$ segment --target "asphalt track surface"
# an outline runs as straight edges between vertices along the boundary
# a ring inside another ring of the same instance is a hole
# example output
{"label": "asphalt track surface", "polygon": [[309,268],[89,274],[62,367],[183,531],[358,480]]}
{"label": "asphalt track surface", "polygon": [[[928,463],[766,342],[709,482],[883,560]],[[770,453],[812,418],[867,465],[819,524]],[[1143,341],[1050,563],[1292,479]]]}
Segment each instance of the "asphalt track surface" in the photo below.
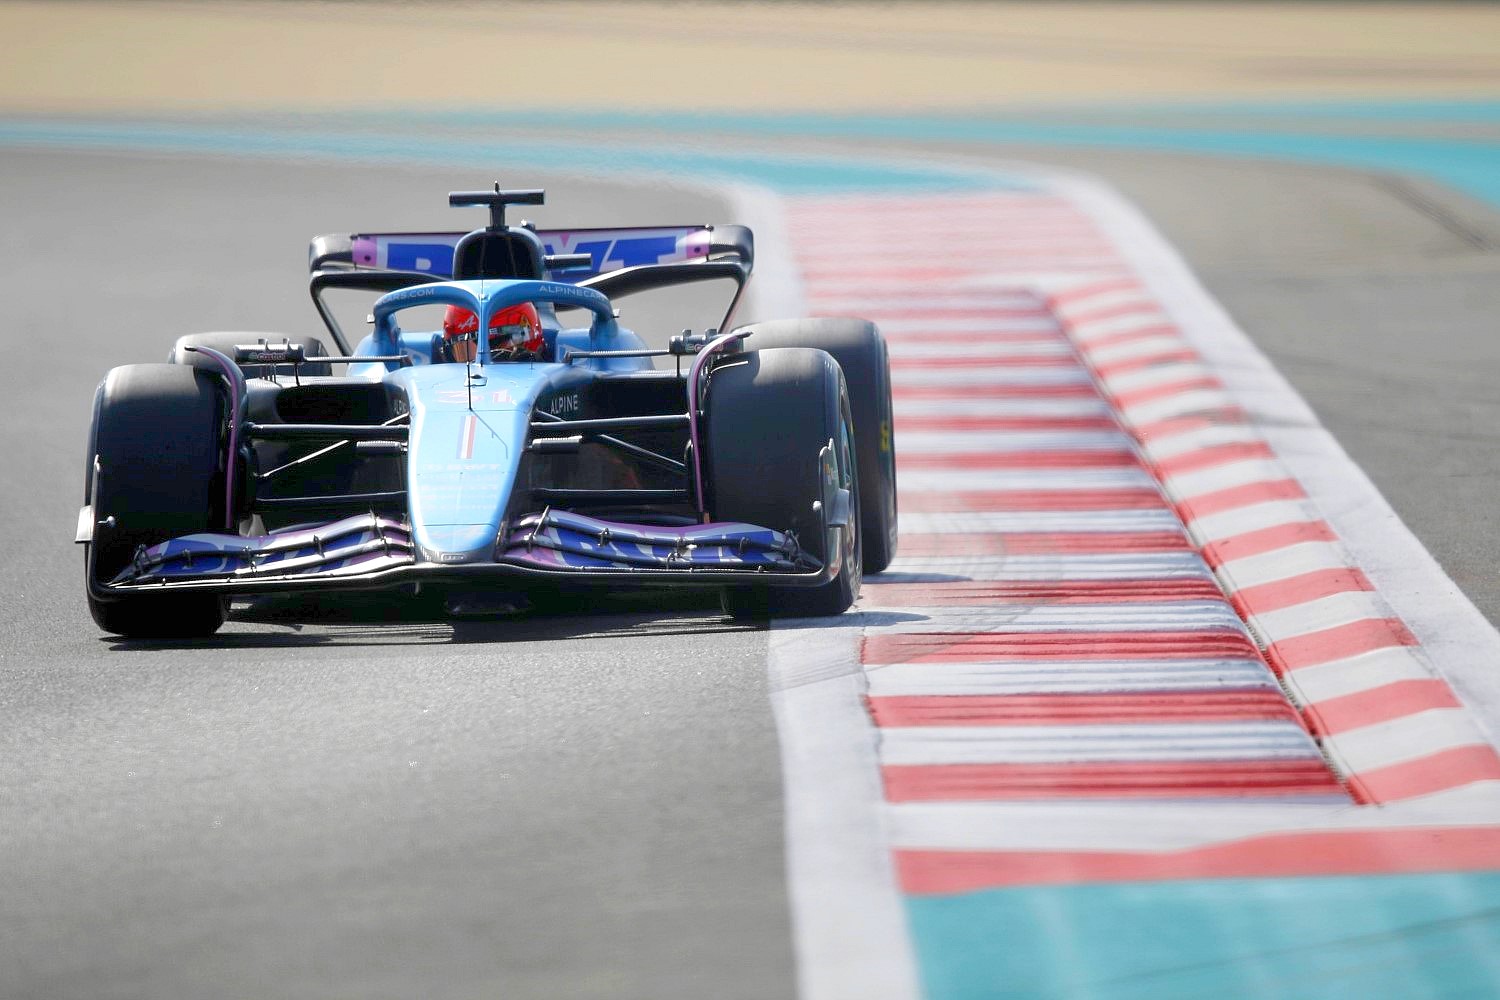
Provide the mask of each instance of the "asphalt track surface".
{"label": "asphalt track surface", "polygon": [[[241,609],[215,642],[167,646],[124,643],[99,636],[81,603],[78,553],[67,542],[78,497],[88,400],[97,377],[114,364],[156,359],[178,332],[226,327],[310,331],[300,248],[312,231],[430,225],[445,190],[474,179],[439,171],[7,151],[0,155],[9,356],[0,376],[11,419],[1,431],[5,603],[1,653],[0,996],[780,997],[792,994],[775,734],[765,700],[765,633],[728,628],[709,602],[686,597],[669,609],[619,599],[509,622],[452,623],[375,602],[323,602],[306,625],[285,605]],[[1312,405],[1462,587],[1495,620],[1500,603],[1492,572],[1500,542],[1473,523],[1496,486],[1493,316],[1500,314],[1494,215],[1446,196],[1347,172],[1158,156],[1033,149],[1005,153],[1099,171],[1142,205]],[[556,220],[723,218],[724,207],[693,193],[573,183],[553,187]]]}

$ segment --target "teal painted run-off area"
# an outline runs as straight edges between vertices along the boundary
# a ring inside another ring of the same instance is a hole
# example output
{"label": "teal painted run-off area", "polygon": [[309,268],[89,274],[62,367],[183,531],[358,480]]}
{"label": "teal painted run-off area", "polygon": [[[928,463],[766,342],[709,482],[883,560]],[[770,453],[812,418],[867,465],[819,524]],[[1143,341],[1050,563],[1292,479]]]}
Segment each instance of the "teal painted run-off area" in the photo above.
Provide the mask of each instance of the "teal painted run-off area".
{"label": "teal painted run-off area", "polygon": [[1476,1000],[1500,996],[1500,873],[1243,879],[1051,886],[908,898],[908,913],[927,1000],[998,1000],[1004,998],[1091,1000]]}
{"label": "teal painted run-off area", "polygon": [[1091,147],[1277,160],[1424,176],[1500,207],[1500,101],[1422,101],[1073,108],[1023,114],[836,115],[802,114],[392,111],[344,114],[293,113],[225,118],[203,116],[156,120],[15,117],[0,119],[0,144],[120,149],[481,166],[520,171],[530,168],[588,173],[684,175],[702,179],[758,183],[790,194],[848,190],[946,190],[996,185],[994,175],[939,162],[901,161],[864,155],[776,154],[728,147],[724,140],[749,138],[858,139],[920,144],[930,156],[934,145]]}

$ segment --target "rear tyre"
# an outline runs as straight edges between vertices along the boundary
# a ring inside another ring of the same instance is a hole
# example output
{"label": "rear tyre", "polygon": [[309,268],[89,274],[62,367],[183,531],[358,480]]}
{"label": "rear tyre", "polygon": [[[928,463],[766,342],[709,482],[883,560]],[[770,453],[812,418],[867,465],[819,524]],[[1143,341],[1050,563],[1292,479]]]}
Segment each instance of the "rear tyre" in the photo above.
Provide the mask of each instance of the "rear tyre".
{"label": "rear tyre", "polygon": [[762,322],[738,328],[755,334],[744,342],[747,350],[755,351],[792,346],[824,350],[839,362],[847,386],[856,437],[860,483],[864,571],[871,574],[882,572],[895,557],[898,542],[896,470],[892,431],[893,419],[888,353],[885,342],[874,323],[856,318],[810,318]]}
{"label": "rear tyre", "polygon": [[[832,579],[814,588],[726,587],[722,593],[725,612],[738,619],[764,619],[775,615],[819,616],[843,613],[859,595],[862,533],[859,527],[859,485],[849,400],[840,368],[830,355],[818,350],[789,348],[746,353],[713,371],[704,403],[704,474],[707,508],[716,521],[738,521],[792,533],[808,554],[839,567]],[[825,490],[821,450],[832,441],[838,486],[851,492],[851,524],[842,530],[826,531],[821,505]]]}
{"label": "rear tyre", "polygon": [[[217,378],[188,365],[144,364],[113,369],[98,389],[89,443],[85,488],[95,519],[94,539],[86,548],[86,574],[89,566],[88,549],[92,548],[93,583],[106,583],[131,561],[137,548],[193,533],[222,529],[224,513],[221,430],[226,414]],[[225,620],[225,601],[215,594],[130,595],[117,600],[98,600],[88,591],[89,612],[102,630],[131,638],[179,638],[211,635]],[[97,524],[113,516],[114,527]]]}
{"label": "rear tyre", "polygon": [[210,359],[201,353],[186,350],[188,346],[210,348],[226,355],[233,360],[236,346],[256,344],[263,339],[272,345],[281,343],[284,339],[303,346],[306,362],[298,368],[290,364],[276,365],[245,365],[245,374],[249,377],[273,373],[278,376],[292,377],[295,373],[304,376],[332,375],[332,365],[326,362],[317,362],[312,359],[329,356],[321,339],[311,336],[295,336],[258,332],[219,331],[187,335],[178,338],[169,353],[168,362],[201,368],[216,373],[219,367]]}

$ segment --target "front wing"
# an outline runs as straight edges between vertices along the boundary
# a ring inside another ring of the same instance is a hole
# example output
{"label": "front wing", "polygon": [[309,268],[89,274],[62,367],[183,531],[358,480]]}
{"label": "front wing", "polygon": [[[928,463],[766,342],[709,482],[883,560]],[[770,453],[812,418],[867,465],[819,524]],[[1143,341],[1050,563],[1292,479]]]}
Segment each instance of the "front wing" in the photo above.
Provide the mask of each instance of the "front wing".
{"label": "front wing", "polygon": [[421,560],[405,522],[371,513],[321,525],[254,537],[210,533],[190,535],[138,550],[132,562],[106,584],[97,584],[91,564],[89,577],[96,599],[104,600],[149,592],[205,591],[242,594],[313,590],[372,590],[423,582],[481,585],[528,578],[632,586],[750,584],[809,586],[824,583],[838,570],[804,552],[793,535],[745,524],[717,523],[668,526],[611,522],[570,512],[547,510],[521,518],[506,530],[494,562],[442,563]]}

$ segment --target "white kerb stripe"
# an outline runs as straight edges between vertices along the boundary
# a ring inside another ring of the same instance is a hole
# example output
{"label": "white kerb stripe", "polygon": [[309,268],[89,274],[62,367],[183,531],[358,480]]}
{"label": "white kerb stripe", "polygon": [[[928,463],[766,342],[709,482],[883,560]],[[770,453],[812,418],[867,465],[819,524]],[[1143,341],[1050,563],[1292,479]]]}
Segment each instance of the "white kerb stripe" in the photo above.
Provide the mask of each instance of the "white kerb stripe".
{"label": "white kerb stripe", "polygon": [[1304,704],[1314,704],[1404,681],[1434,679],[1434,673],[1410,647],[1381,649],[1334,661],[1289,672],[1284,680]]}
{"label": "white kerb stripe", "polygon": [[1121,661],[1068,662],[1012,661],[962,663],[908,663],[866,667],[870,697],[911,696],[1011,695],[1057,693],[1097,693],[1167,691],[1204,691],[1275,688],[1278,682],[1259,660]]}
{"label": "white kerb stripe", "polygon": [[1253,616],[1253,623],[1272,642],[1291,638],[1360,621],[1391,618],[1395,613],[1379,594],[1367,591],[1355,591],[1335,594],[1285,608]]}
{"label": "white kerb stripe", "polygon": [[1351,772],[1356,774],[1424,758],[1445,750],[1474,745],[1489,745],[1464,709],[1460,708],[1431,710],[1339,734],[1336,738],[1326,742],[1331,754]]}
{"label": "white kerb stripe", "polygon": [[1250,587],[1273,583],[1320,570],[1346,568],[1351,565],[1348,552],[1336,542],[1309,541],[1261,554],[1228,561],[1217,567],[1216,574],[1231,593]]}
{"label": "white kerb stripe", "polygon": [[1297,500],[1275,500],[1245,506],[1190,520],[1186,524],[1197,539],[1208,541],[1216,541],[1267,528],[1318,520],[1318,511],[1309,502]]}
{"label": "white kerb stripe", "polygon": [[1320,755],[1309,735],[1297,724],[1286,720],[1247,723],[941,727],[888,727],[881,730],[880,758],[884,765],[925,765],[1011,763],[1120,762],[1318,759]]}

